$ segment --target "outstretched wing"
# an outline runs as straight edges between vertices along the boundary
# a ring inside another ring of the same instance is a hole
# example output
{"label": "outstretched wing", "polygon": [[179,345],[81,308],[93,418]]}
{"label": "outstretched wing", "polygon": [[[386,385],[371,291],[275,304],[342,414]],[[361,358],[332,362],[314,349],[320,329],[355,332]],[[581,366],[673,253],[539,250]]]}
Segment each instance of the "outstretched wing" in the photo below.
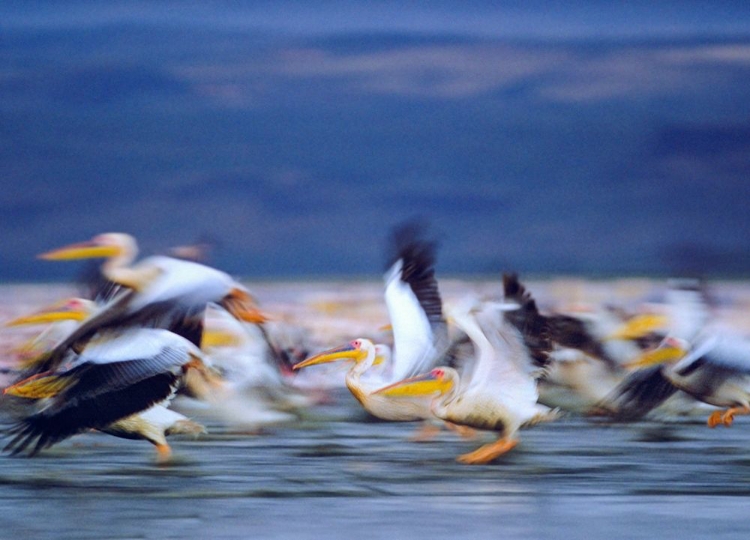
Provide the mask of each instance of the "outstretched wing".
{"label": "outstretched wing", "polygon": [[93,344],[79,357],[71,368],[54,376],[63,390],[49,399],[42,409],[28,416],[9,430],[6,434],[13,437],[5,448],[15,454],[31,447],[31,455],[66,438],[86,430],[103,428],[115,421],[144,410],[170,397],[174,391],[182,374],[182,368],[190,359],[191,348],[174,339],[179,337],[162,330],[140,330],[126,332],[114,338]]}
{"label": "outstretched wing", "polygon": [[393,376],[396,381],[430,370],[448,345],[446,324],[443,314],[442,303],[434,271],[436,243],[424,239],[422,228],[417,224],[409,223],[394,230],[392,235],[393,251],[395,258],[385,276],[385,299],[394,335],[394,361]]}
{"label": "outstretched wing", "polygon": [[549,354],[553,348],[547,319],[540,314],[532,296],[519,281],[516,274],[503,274],[503,285],[505,299],[515,302],[520,306],[517,310],[503,311],[505,319],[521,333],[524,342],[535,365],[542,368],[549,363]]}
{"label": "outstretched wing", "polygon": [[601,402],[597,406],[598,411],[619,420],[635,420],[641,418],[675,394],[678,390],[665,376],[662,371],[662,366],[658,365],[632,372]]}

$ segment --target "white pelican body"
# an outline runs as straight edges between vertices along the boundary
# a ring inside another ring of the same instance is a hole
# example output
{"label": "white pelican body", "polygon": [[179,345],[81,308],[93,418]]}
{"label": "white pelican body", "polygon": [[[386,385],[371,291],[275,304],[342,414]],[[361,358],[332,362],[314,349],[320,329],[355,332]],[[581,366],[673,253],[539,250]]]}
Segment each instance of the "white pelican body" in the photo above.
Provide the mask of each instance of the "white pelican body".
{"label": "white pelican body", "polygon": [[141,412],[116,421],[106,427],[99,429],[104,433],[123,438],[149,441],[156,447],[160,462],[168,459],[172,453],[165,436],[176,434],[187,434],[192,435],[205,434],[206,430],[204,426],[192,420],[177,412],[167,408],[168,400],[160,404],[155,405]]}
{"label": "white pelican body", "polygon": [[517,444],[516,433],[522,426],[551,418],[555,415],[546,407],[537,403],[538,396],[532,361],[517,330],[504,320],[493,305],[485,304],[476,311],[473,302],[469,310],[466,305],[453,313],[453,320],[470,338],[476,350],[472,365],[466,366],[461,376],[454,368],[439,367],[426,374],[402,381],[380,390],[380,394],[391,396],[438,393],[432,400],[431,408],[436,417],[452,423],[500,433],[500,440],[459,457],[459,461],[466,463],[486,463],[511,449]]}
{"label": "white pelican body", "polygon": [[601,360],[590,356],[581,350],[569,348],[558,348],[549,353],[549,363],[544,378],[538,381],[539,402],[551,407],[557,407],[564,410],[579,413],[584,413],[589,411],[609,395],[623,379],[625,371],[621,369],[617,370]]}
{"label": "white pelican body", "polygon": [[662,373],[675,387],[703,402],[724,409],[710,414],[708,422],[710,428],[720,424],[727,426],[731,425],[735,414],[750,414],[750,340],[724,331],[716,331],[699,340],[692,350],[675,363],[662,367]]}
{"label": "white pelican body", "polygon": [[212,366],[222,373],[222,384],[206,393],[200,403],[191,403],[181,400],[175,405],[182,409],[186,408],[198,414],[216,419],[228,426],[246,431],[256,431],[266,425],[295,420],[297,411],[311,404],[312,400],[306,395],[288,384],[282,376],[269,345],[257,326],[239,321],[223,309],[210,304],[205,312],[203,337],[200,348],[212,359]]}
{"label": "white pelican body", "polygon": [[90,338],[101,329],[121,326],[145,324],[149,326],[170,329],[199,344],[203,310],[208,302],[219,303],[239,319],[255,322],[265,320],[256,308],[246,288],[222,271],[195,262],[161,256],[150,257],[131,266],[137,254],[137,244],[130,235],[119,233],[105,233],[87,242],[71,245],[44,254],[39,257],[49,260],[66,260],[101,257],[106,259],[102,267],[102,276],[122,287],[114,297],[94,313],[53,352],[45,367],[55,368],[67,348]]}
{"label": "white pelican body", "polygon": [[344,346],[330,349],[293,366],[295,370],[312,365],[343,359],[351,360],[355,363],[346,375],[346,386],[367,411],[381,419],[396,421],[408,421],[433,418],[429,408],[429,400],[422,398],[395,399],[374,393],[380,388],[431,368],[442,355],[447,345],[447,328],[442,312],[442,303],[434,273],[435,245],[419,237],[417,229],[408,225],[394,231],[393,236],[396,258],[384,276],[385,288],[385,299],[394,337],[394,349],[389,366],[374,375],[368,373],[378,357],[376,346],[369,339],[359,338]]}
{"label": "white pelican body", "polygon": [[[47,372],[28,378],[5,389],[6,394],[36,400],[37,409],[8,431],[14,437],[4,449],[17,453],[32,445],[30,452],[33,456],[42,449],[90,428],[126,432],[128,424],[138,429],[137,424],[117,423],[136,414],[142,423],[149,424],[149,415],[142,416],[144,412],[171,399],[187,370],[192,367],[203,373],[206,368],[201,352],[187,340],[166,330],[156,329],[130,329],[91,340],[79,356],[58,372]],[[144,438],[156,443],[161,456],[168,455],[168,446],[160,439],[136,431],[131,433],[132,438]],[[161,421],[149,431],[159,431],[166,420]]]}
{"label": "white pelican body", "polygon": [[[387,359],[389,349],[373,344],[369,339],[359,338],[346,345],[327,350],[294,366],[297,369],[341,359],[351,360],[355,362],[345,375],[345,384],[355,398],[370,414],[384,420],[393,421],[411,421],[429,419],[433,417],[428,399],[424,397],[394,398],[377,394],[377,390],[393,382],[393,376],[388,374],[388,367],[373,374],[372,365]],[[381,351],[380,357],[377,351]]]}

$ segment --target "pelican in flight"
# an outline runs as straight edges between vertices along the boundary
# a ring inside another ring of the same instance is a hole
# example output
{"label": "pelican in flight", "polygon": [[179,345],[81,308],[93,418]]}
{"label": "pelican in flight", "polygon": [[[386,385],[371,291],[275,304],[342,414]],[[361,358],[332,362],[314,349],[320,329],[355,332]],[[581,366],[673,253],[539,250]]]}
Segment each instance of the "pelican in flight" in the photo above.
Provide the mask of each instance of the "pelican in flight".
{"label": "pelican in flight", "polygon": [[78,357],[58,371],[37,374],[7,387],[4,394],[33,400],[33,411],[5,433],[12,438],[4,448],[14,454],[27,451],[32,455],[67,438],[90,429],[95,429],[128,438],[146,439],[155,445],[161,460],[168,458],[171,452],[164,435],[171,432],[201,433],[203,427],[166,408],[187,371],[194,369],[211,378],[202,353],[187,340],[167,330],[133,328],[91,340]]}
{"label": "pelican in flight", "polygon": [[104,233],[86,242],[71,245],[41,254],[40,258],[47,260],[70,260],[90,258],[105,258],[101,271],[105,278],[121,287],[114,296],[74,331],[51,354],[43,368],[49,369],[57,366],[66,349],[89,339],[101,329],[131,325],[142,325],[168,329],[185,337],[196,345],[200,343],[202,315],[207,303],[212,302],[219,304],[240,320],[257,323],[265,320],[246,288],[222,271],[195,262],[163,256],[152,256],[134,264],[138,249],[134,238],[124,233]]}
{"label": "pelican in flight", "polygon": [[555,418],[556,412],[536,402],[538,398],[536,379],[540,374],[531,357],[520,332],[500,314],[508,306],[495,303],[478,303],[472,298],[452,311],[452,320],[471,340],[476,354],[465,363],[461,374],[452,367],[437,367],[427,373],[406,379],[378,390],[376,394],[385,397],[410,396],[431,396],[431,412],[437,417],[451,423],[500,433],[498,440],[457,458],[459,462],[467,464],[481,464],[490,462],[517,446],[517,433],[520,427]]}
{"label": "pelican in flight", "polygon": [[[369,413],[381,419],[395,421],[413,421],[433,418],[426,398],[395,399],[377,394],[376,390],[391,383],[430,369],[447,349],[447,329],[442,310],[442,302],[434,274],[435,244],[420,237],[421,231],[415,224],[408,224],[394,230],[392,237],[394,255],[385,274],[385,300],[392,328],[394,343],[392,357],[389,350],[365,338],[356,339],[345,345],[327,350],[295,365],[295,370],[314,365],[341,360],[353,361],[353,365],[346,375],[346,385],[353,395]],[[370,368],[381,360],[385,355],[392,358],[376,375]]]}

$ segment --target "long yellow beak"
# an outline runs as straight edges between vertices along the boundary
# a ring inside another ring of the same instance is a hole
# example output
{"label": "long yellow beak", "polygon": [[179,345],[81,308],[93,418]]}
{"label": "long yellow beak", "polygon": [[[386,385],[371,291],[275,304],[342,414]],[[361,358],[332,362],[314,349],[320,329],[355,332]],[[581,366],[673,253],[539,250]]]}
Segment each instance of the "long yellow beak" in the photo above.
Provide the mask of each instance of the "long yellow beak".
{"label": "long yellow beak", "polygon": [[663,315],[651,314],[645,314],[632,317],[617,330],[605,338],[608,340],[618,339],[623,340],[632,340],[640,338],[658,330],[665,329],[669,321],[667,317]]}
{"label": "long yellow beak", "polygon": [[206,350],[211,348],[228,347],[236,347],[241,344],[241,340],[237,334],[232,332],[219,329],[213,329],[204,327],[204,328],[201,338],[201,349]]}
{"label": "long yellow beak", "polygon": [[655,349],[643,353],[640,357],[633,361],[626,364],[626,367],[632,369],[638,369],[652,366],[660,364],[674,362],[682,358],[686,354],[687,350],[675,345],[663,345]]}
{"label": "long yellow beak", "polygon": [[44,324],[67,320],[81,321],[87,318],[89,314],[82,306],[76,307],[72,306],[68,301],[66,301],[42,309],[33,313],[13,319],[5,323],[5,327],[27,325]]}
{"label": "long yellow beak", "polygon": [[358,361],[365,357],[366,353],[360,349],[348,344],[346,345],[333,348],[322,352],[301,362],[294,365],[292,370],[297,370],[309,366],[332,362],[345,359]]}
{"label": "long yellow beak", "polygon": [[38,255],[38,258],[46,260],[74,260],[92,258],[107,258],[119,255],[121,254],[121,248],[114,245],[103,245],[92,240],[73,244],[47,252]]}
{"label": "long yellow beak", "polygon": [[431,372],[426,374],[420,375],[403,380],[377,390],[375,394],[393,397],[424,396],[436,393],[442,394],[452,387],[452,383],[442,377],[436,376]]}

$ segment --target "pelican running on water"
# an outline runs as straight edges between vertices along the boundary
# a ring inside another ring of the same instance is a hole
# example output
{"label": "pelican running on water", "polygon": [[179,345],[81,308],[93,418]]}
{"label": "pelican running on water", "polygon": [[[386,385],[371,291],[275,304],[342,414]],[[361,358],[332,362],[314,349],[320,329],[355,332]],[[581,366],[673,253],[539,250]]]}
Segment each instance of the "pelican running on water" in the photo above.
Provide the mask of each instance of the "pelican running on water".
{"label": "pelican running on water", "polygon": [[165,433],[176,432],[199,433],[203,427],[166,408],[187,371],[195,369],[210,379],[211,375],[200,351],[184,338],[166,330],[133,328],[91,340],[77,358],[57,371],[37,374],[6,388],[4,394],[33,400],[33,410],[5,433],[12,438],[5,448],[15,454],[28,450],[31,455],[83,431],[95,429],[123,437],[148,440],[155,445],[161,459],[168,457],[171,451],[165,439]]}
{"label": "pelican running on water", "polygon": [[63,341],[43,364],[44,369],[56,368],[68,348],[91,338],[97,331],[107,328],[140,325],[168,329],[185,337],[195,344],[199,345],[203,312],[207,303],[212,302],[219,304],[240,320],[257,323],[266,320],[257,308],[247,289],[224,272],[199,263],[163,256],[153,256],[133,264],[138,252],[136,242],[131,236],[121,233],[104,233],[86,242],[71,245],[39,255],[44,260],[69,260],[91,258],[106,258],[101,268],[104,278],[122,287],[114,297],[101,307]]}
{"label": "pelican running on water", "polygon": [[657,408],[681,414],[699,412],[709,404],[729,407],[731,402],[744,407],[742,397],[736,396],[740,401],[732,402],[711,394],[726,393],[726,388],[720,391],[724,384],[744,386],[743,366],[750,353],[750,345],[742,343],[743,339],[712,324],[706,291],[698,283],[688,280],[670,281],[666,296],[664,315],[636,317],[626,322],[615,332],[614,336],[638,339],[644,335],[666,335],[658,346],[644,352],[628,363],[631,372],[600,404],[601,412],[619,419],[630,420],[640,418]]}
{"label": "pelican running on water", "polygon": [[[341,360],[353,361],[353,365],[346,375],[346,385],[353,395],[369,413],[381,419],[395,421],[413,421],[433,418],[426,398],[393,398],[375,393],[379,388],[432,368],[447,347],[447,333],[437,281],[434,275],[435,244],[424,239],[418,226],[412,223],[394,230],[392,237],[394,253],[385,276],[385,299],[394,337],[393,355],[382,345],[377,345],[365,338],[358,338],[343,346],[332,348],[295,365],[295,370],[314,365]],[[386,356],[392,356],[388,366],[374,374],[370,368]]]}
{"label": "pelican running on water", "polygon": [[427,373],[406,379],[379,390],[376,394],[386,397],[407,396],[431,396],[431,411],[438,418],[456,424],[500,433],[498,440],[457,458],[459,462],[470,464],[488,463],[517,446],[517,432],[523,426],[555,418],[555,412],[537,402],[536,378],[539,374],[525,345],[521,333],[502,316],[501,310],[507,308],[494,303],[477,304],[472,300],[456,308],[452,313],[452,320],[470,339],[475,351],[473,358],[466,359],[462,373],[451,367],[437,367]]}
{"label": "pelican running on water", "polygon": [[660,384],[642,385],[639,390],[644,399],[650,404],[659,403],[679,390],[702,402],[722,408],[711,413],[708,419],[708,427],[720,425],[730,427],[736,414],[750,415],[750,340],[726,331],[710,331],[698,337],[693,345],[682,339],[667,337],[657,349],[645,353],[634,365],[649,370],[657,369]]}

